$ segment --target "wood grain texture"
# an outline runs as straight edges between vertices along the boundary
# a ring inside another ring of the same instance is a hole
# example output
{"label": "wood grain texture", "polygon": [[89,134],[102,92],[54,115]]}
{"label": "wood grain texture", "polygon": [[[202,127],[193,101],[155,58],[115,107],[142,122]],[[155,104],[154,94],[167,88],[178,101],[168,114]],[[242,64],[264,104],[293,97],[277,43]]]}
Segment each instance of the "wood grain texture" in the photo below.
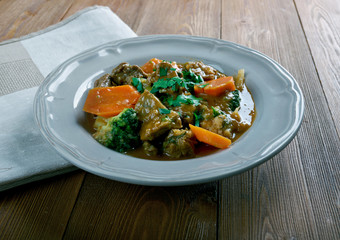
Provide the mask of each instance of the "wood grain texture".
{"label": "wood grain texture", "polygon": [[302,126],[297,136],[286,149],[265,164],[247,173],[222,181],[220,191],[219,235],[221,239],[262,239],[266,238],[275,239],[336,239],[340,236],[338,199],[340,146],[339,138],[334,129],[334,123],[325,98],[301,25],[293,2],[264,0],[259,3],[250,1],[223,1],[222,38],[234,41],[248,46],[257,49],[275,59],[285,67],[295,76],[303,91],[305,98],[305,114]]}
{"label": "wood grain texture", "polygon": [[0,41],[12,38],[16,38],[36,31],[41,30],[51,25],[59,22],[63,17],[70,6],[71,2],[66,0],[58,1],[36,0],[28,0],[26,1],[0,1]]}
{"label": "wood grain texture", "polygon": [[331,113],[334,119],[335,125],[340,137],[340,112],[338,103],[340,99],[340,1],[326,0],[295,0],[296,5],[305,34],[308,41],[315,65],[326,96]]}
{"label": "wood grain texture", "polygon": [[71,173],[34,183],[29,184],[13,189],[1,193],[0,202],[0,239],[61,239],[65,230],[71,213],[79,192],[84,175],[83,171],[79,171]]}
{"label": "wood grain texture", "polygon": [[216,235],[216,203],[217,194],[216,183],[183,187],[150,187],[133,185],[111,181],[89,174],[88,174],[84,183],[64,237],[66,239],[215,239]]}
{"label": "wood grain texture", "polygon": [[[195,35],[218,38],[220,37],[220,1],[210,1],[206,0],[202,1],[196,0],[177,0],[165,3],[164,1],[156,0],[142,1],[144,0],[126,0],[124,1],[102,1],[98,4],[108,6],[129,26],[135,31],[137,35],[164,34],[176,34]],[[65,17],[71,16],[80,9],[93,5],[93,0],[87,0],[83,1],[79,0],[74,0]]]}

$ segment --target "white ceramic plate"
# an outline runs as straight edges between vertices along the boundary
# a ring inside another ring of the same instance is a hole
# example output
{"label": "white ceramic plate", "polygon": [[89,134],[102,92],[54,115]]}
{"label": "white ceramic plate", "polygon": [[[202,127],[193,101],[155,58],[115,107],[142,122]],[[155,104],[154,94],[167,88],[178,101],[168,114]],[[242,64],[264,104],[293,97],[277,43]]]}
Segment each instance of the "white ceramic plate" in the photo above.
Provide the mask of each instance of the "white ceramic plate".
{"label": "white ceramic plate", "polygon": [[[73,57],[61,65],[46,78],[36,94],[34,105],[35,118],[44,136],[60,154],[76,166],[94,174],[114,180],[136,184],[165,186],[193,184],[206,182],[227,177],[250,169],[266,161],[282,150],[293,138],[297,132],[302,120],[304,108],[304,102],[301,90],[292,76],[280,65],[268,57],[257,51],[230,42],[214,39],[189,36],[157,35],[155,36],[145,36],[112,42]],[[257,116],[252,127],[228,149],[203,157],[193,159],[176,161],[161,161],[141,159],[118,153],[103,146],[96,142],[82,124],[85,120],[85,115],[82,109],[89,89],[93,87],[94,81],[105,73],[110,73],[115,66],[122,62],[141,65],[153,57],[180,62],[185,62],[191,60],[200,60],[227,74],[234,75],[239,68],[244,68],[246,73],[246,83],[253,95],[257,110]]]}

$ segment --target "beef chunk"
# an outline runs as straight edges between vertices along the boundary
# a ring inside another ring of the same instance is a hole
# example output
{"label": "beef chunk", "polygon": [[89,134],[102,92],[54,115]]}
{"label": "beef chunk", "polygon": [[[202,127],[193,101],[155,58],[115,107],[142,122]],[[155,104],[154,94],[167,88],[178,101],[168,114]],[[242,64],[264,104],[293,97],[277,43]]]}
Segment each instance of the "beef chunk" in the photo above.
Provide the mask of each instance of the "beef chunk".
{"label": "beef chunk", "polygon": [[127,63],[122,63],[115,68],[114,68],[111,74],[112,81],[118,85],[127,85],[125,84],[131,85],[132,81],[132,78],[145,78],[149,77],[147,75],[139,66],[135,65],[130,65]]}
{"label": "beef chunk", "polygon": [[194,124],[195,121],[194,114],[197,108],[198,107],[192,104],[181,104],[180,106],[176,107],[173,108],[173,110],[179,113],[183,122],[184,125],[193,124]]}
{"label": "beef chunk", "polygon": [[116,84],[111,81],[111,78],[109,74],[106,74],[104,75],[95,81],[94,86],[95,87],[107,87],[116,86]]}
{"label": "beef chunk", "polygon": [[146,155],[151,156],[156,156],[158,152],[158,149],[152,144],[148,141],[144,141],[143,144],[143,148]]}
{"label": "beef chunk", "polygon": [[201,75],[204,80],[206,81],[215,79],[226,76],[215,69],[213,67],[206,65],[199,61],[200,62],[189,62],[185,63],[184,68],[184,69],[188,70],[191,69],[191,71],[197,75]]}
{"label": "beef chunk", "polygon": [[210,131],[226,137],[231,138],[232,123],[230,118],[225,115],[220,115],[211,119],[205,120],[203,120],[200,124],[201,127],[206,129]]}
{"label": "beef chunk", "polygon": [[182,126],[181,120],[177,112],[171,110],[166,114],[162,114],[159,109],[166,109],[159,99],[147,90],[146,89],[140,97],[138,101],[135,106],[135,109],[137,113],[139,120],[143,122],[141,128],[140,132],[141,140],[145,141],[148,140],[150,141],[162,135],[168,131],[177,128],[181,128]]}
{"label": "beef chunk", "polygon": [[168,156],[172,158],[189,157],[194,156],[195,154],[194,150],[195,139],[193,134],[191,130],[179,129],[172,129],[169,133],[164,142],[163,143],[163,153]]}

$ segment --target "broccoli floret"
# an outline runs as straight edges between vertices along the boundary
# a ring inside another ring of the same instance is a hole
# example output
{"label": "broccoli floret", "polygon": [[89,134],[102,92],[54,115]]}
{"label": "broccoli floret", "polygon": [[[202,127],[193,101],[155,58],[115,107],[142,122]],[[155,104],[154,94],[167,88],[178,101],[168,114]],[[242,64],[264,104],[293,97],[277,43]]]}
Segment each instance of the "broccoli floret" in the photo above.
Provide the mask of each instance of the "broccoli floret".
{"label": "broccoli floret", "polygon": [[125,152],[131,149],[138,147],[141,143],[140,137],[139,135],[140,125],[138,120],[136,111],[131,108],[126,108],[118,115],[107,119],[100,117],[97,118],[94,125],[97,130],[92,136],[100,143],[107,147],[119,152]]}
{"label": "broccoli floret", "polygon": [[241,99],[239,95],[239,90],[234,90],[236,91],[231,92],[232,96],[231,100],[229,102],[229,107],[231,110],[232,111],[236,111],[234,110],[240,106],[240,101]]}

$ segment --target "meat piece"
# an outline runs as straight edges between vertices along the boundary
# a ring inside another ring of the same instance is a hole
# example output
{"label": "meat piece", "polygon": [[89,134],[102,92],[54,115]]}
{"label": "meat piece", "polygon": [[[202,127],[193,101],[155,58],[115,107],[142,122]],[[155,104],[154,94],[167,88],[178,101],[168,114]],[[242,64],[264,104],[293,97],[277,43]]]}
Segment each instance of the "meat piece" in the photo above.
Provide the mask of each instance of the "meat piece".
{"label": "meat piece", "polygon": [[116,86],[116,84],[112,83],[111,78],[109,74],[106,74],[104,75],[95,81],[94,86],[95,87],[107,87]]}
{"label": "meat piece", "polygon": [[195,154],[195,148],[194,146],[196,142],[193,134],[191,130],[179,129],[172,129],[169,133],[169,135],[168,135],[163,143],[163,153],[168,156],[172,158],[189,157],[194,156]]}
{"label": "meat piece", "polygon": [[135,65],[128,65],[130,64],[123,62],[125,63],[122,63],[112,70],[112,71],[111,75],[112,81],[118,85],[127,85],[125,84],[131,85],[132,81],[132,78],[145,78],[149,77],[147,75],[139,66]]}
{"label": "meat piece", "polygon": [[221,114],[222,115],[217,116],[212,119],[205,120],[200,123],[200,127],[204,128],[210,131],[229,138],[231,137],[230,134],[232,125],[231,124],[231,119],[226,116]]}
{"label": "meat piece", "polygon": [[156,156],[158,152],[158,149],[148,141],[144,141],[143,144],[143,148],[146,155],[151,156]]}
{"label": "meat piece", "polygon": [[167,114],[162,114],[159,109],[166,109],[159,99],[147,90],[146,89],[140,97],[138,101],[135,106],[135,109],[137,113],[139,120],[143,122],[141,128],[140,132],[141,140],[146,141],[146,140],[150,141],[162,135],[168,131],[172,129],[181,128],[182,126],[181,120],[178,113],[172,110]]}
{"label": "meat piece", "polygon": [[191,71],[197,75],[201,75],[204,80],[206,81],[215,79],[226,76],[226,75],[221,73],[217,70],[210,66],[206,65],[199,61],[197,62],[188,62],[184,64],[184,69],[188,70],[191,69]]}
{"label": "meat piece", "polygon": [[194,124],[195,119],[194,116],[194,112],[195,112],[197,108],[198,107],[192,104],[181,104],[180,106],[176,107],[173,108],[173,110],[179,113],[183,122],[184,125],[193,124]]}

